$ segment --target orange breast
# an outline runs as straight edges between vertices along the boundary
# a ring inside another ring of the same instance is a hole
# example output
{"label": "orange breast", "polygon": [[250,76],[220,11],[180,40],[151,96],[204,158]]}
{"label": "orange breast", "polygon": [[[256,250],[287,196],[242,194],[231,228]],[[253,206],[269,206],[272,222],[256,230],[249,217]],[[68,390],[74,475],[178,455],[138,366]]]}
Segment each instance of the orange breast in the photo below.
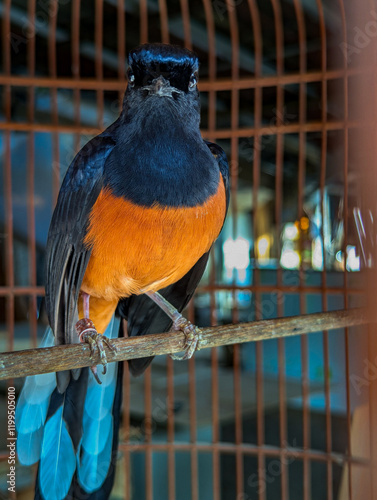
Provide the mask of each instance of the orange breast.
{"label": "orange breast", "polygon": [[93,249],[84,278],[81,289],[92,296],[110,301],[116,301],[120,298],[149,291],[156,291],[175,282],[187,273],[204,253],[208,251],[220,232],[224,220],[226,200],[224,185],[220,175],[218,191],[201,206],[185,208],[163,207],[158,204],[147,209],[136,205],[120,197],[115,197],[107,188],[101,192],[91,212],[89,228],[84,242]]}

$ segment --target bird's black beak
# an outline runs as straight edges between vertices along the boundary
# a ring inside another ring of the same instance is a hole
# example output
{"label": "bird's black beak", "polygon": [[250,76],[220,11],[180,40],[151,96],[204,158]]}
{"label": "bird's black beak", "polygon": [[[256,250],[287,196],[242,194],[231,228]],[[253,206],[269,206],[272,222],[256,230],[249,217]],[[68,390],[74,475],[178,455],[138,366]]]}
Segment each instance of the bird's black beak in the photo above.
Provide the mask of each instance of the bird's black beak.
{"label": "bird's black beak", "polygon": [[166,80],[161,74],[159,77],[153,80],[151,85],[148,87],[149,93],[150,94],[163,97],[165,96],[172,97],[173,93],[180,93],[180,91],[174,87],[171,86],[168,80]]}
{"label": "bird's black beak", "polygon": [[150,89],[150,93],[154,93],[158,95],[163,95],[167,92],[171,94],[171,92],[169,88],[170,84],[164,77],[160,75],[159,77],[154,80],[153,81]]}

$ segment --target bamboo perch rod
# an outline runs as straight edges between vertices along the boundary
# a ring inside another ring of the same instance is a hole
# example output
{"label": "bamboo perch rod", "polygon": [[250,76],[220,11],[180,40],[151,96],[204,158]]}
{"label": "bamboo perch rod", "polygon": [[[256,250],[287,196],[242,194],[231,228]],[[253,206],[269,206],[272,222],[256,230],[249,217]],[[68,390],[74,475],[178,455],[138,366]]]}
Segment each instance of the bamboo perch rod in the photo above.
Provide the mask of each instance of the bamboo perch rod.
{"label": "bamboo perch rod", "polygon": [[[285,337],[366,324],[375,320],[367,310],[361,309],[342,310],[291,317],[238,324],[229,324],[215,327],[203,328],[203,339],[200,344],[201,349],[246,342]],[[90,366],[93,362],[90,358],[89,346],[85,344],[70,344],[68,345],[11,352],[0,354],[0,380]],[[110,351],[106,348],[108,362],[118,361],[178,352],[183,350],[185,339],[183,332],[173,332],[138,337],[114,339],[113,343],[118,348],[117,352]],[[97,352],[94,357],[96,364],[98,361]]]}

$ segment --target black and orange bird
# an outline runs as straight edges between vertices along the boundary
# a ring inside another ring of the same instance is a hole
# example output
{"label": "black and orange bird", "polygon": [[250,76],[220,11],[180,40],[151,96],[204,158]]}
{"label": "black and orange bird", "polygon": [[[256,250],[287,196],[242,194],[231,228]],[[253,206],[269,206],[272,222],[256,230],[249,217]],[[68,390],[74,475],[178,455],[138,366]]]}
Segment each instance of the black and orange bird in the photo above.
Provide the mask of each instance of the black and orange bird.
{"label": "black and orange bird", "polygon": [[[203,274],[211,247],[221,231],[227,211],[229,196],[229,176],[226,155],[218,145],[203,140],[200,133],[200,108],[198,87],[198,58],[190,50],[165,44],[145,44],[129,53],[128,84],[119,118],[102,133],[86,144],[77,155],[68,169],[62,184],[48,234],[47,253],[46,303],[50,327],[43,345],[89,342],[92,351],[99,351],[104,373],[99,375],[95,367],[29,377],[20,396],[17,410],[18,456],[23,464],[39,463],[35,498],[47,500],[76,499],[105,499],[109,497],[114,478],[121,398],[122,363],[112,363],[107,366],[106,349],[113,349],[111,337],[123,335],[121,317],[127,320],[128,336],[138,336],[178,329],[185,331],[186,345],[182,360],[191,357],[200,342],[200,330],[183,318],[181,312],[190,300]],[[153,359],[133,359],[128,364],[133,375],[142,374]]]}

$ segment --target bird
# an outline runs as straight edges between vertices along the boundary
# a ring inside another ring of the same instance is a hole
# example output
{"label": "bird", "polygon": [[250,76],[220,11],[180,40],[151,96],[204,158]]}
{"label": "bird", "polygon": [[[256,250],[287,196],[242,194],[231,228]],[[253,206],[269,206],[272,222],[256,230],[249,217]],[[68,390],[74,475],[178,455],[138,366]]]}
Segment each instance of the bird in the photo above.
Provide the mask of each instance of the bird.
{"label": "bird", "polygon": [[[186,344],[182,355],[170,355],[175,359],[189,359],[200,345],[201,331],[181,315],[193,295],[205,270],[211,248],[223,228],[229,202],[229,169],[226,155],[220,146],[203,139],[200,130],[200,101],[198,87],[199,60],[194,52],[179,46],[155,43],[141,45],[129,52],[126,90],[118,119],[84,146],[72,161],[63,180],[49,229],[46,251],[46,286],[45,303],[50,327],[43,342],[44,346],[89,342],[92,355],[99,352],[102,374],[98,373],[97,366],[29,377],[19,398],[16,414],[19,460],[27,465],[39,461],[35,498],[47,500],[108,498],[114,481],[122,392],[122,363],[107,363],[106,349],[115,350],[112,339],[118,336],[136,336],[179,330],[185,333]],[[153,357],[128,361],[129,369],[134,376],[141,375],[150,364]]]}

